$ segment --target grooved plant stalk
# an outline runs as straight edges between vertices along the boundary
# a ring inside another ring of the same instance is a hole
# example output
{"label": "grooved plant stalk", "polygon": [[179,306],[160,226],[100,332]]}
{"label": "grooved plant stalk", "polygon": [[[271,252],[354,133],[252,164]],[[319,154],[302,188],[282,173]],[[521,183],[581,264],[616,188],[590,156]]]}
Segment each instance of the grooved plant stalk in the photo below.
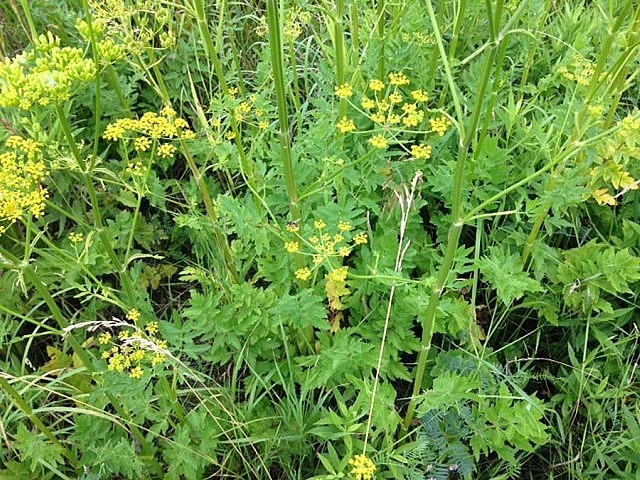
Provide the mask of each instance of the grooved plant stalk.
{"label": "grooved plant stalk", "polygon": [[[417,399],[422,388],[434,330],[437,308],[453,265],[462,229],[464,225],[463,203],[465,191],[463,187],[466,162],[469,148],[474,138],[493,69],[497,46],[495,42],[499,15],[493,16],[490,0],[486,1],[489,20],[491,26],[490,30],[492,46],[486,59],[482,76],[478,88],[472,116],[467,128],[464,124],[464,120],[460,103],[441,35],[432,5],[432,0],[427,0],[427,8],[445,72],[457,114],[460,143],[456,163],[451,204],[452,224],[449,229],[445,254],[429,299],[429,303],[422,324],[423,332],[421,341],[422,345],[415,372],[412,394],[403,425],[404,433],[408,430],[414,418]],[[501,1],[498,1],[497,11],[501,11]]]}
{"label": "grooved plant stalk", "polygon": [[279,133],[282,152],[283,171],[287,190],[289,196],[292,219],[300,219],[300,214],[296,182],[291,151],[291,142],[289,128],[287,103],[284,74],[282,39],[279,15],[279,6],[277,0],[267,0],[267,20],[269,31],[269,40],[271,55],[271,59],[277,103],[279,122]]}

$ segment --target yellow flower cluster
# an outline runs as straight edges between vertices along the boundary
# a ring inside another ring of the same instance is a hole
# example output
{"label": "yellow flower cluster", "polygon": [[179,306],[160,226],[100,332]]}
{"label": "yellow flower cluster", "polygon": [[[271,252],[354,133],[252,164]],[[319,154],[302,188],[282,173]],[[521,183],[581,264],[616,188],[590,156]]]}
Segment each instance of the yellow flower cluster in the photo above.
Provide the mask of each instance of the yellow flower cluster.
{"label": "yellow flower cluster", "polygon": [[171,107],[166,107],[161,111],[159,115],[154,112],[148,112],[138,119],[124,118],[110,124],[106,127],[103,137],[108,140],[116,141],[125,137],[131,133],[140,134],[148,138],[155,139],[172,139],[177,138],[190,139],[196,136],[188,127],[188,123],[183,119],[176,116],[176,112]]}
{"label": "yellow flower cluster", "polygon": [[74,244],[82,242],[84,239],[84,234],[80,232],[73,232],[69,233],[69,240]]}
{"label": "yellow flower cluster", "polygon": [[[245,125],[257,127],[261,131],[267,130],[271,124],[271,119],[269,114],[262,104],[256,93],[248,95],[246,99],[238,98],[240,91],[237,87],[232,87],[228,89],[228,94],[225,99],[226,107],[210,120],[210,125],[214,128],[217,136],[213,141],[219,144],[222,138],[231,141],[235,139]],[[235,121],[237,128],[237,132],[232,129],[231,118]]]}
{"label": "yellow flower cluster", "polygon": [[[363,232],[353,233],[353,224],[343,220],[339,221],[333,234],[326,231],[327,225],[323,219],[316,219],[313,226],[316,231],[308,237],[300,235],[300,226],[297,222],[293,227],[290,223],[286,229],[295,235],[295,239],[284,243],[285,250],[289,253],[301,253],[312,258],[313,270],[307,267],[299,268],[295,273],[296,278],[304,281],[309,279],[316,268],[333,258],[341,259],[350,255],[356,245],[366,244],[368,240],[367,234]],[[303,252],[302,246],[306,247]]]}
{"label": "yellow flower cluster", "polygon": [[353,131],[357,129],[354,122],[345,116],[338,122],[337,126],[340,132],[343,133],[348,133]]}
{"label": "yellow flower cluster", "polygon": [[370,459],[364,455],[355,455],[351,460],[350,458],[349,463],[352,467],[351,473],[355,478],[357,480],[371,480],[376,470],[375,463]]}
{"label": "yellow flower cluster", "polygon": [[[382,133],[376,133],[369,139],[369,143],[376,149],[386,149],[389,145],[389,139],[387,134],[391,133],[394,138],[408,129],[415,129],[425,120],[426,114],[423,106],[430,100],[426,91],[416,88],[406,95],[401,88],[410,84],[410,80],[403,72],[393,72],[388,75],[388,84],[378,79],[369,80],[368,88],[372,93],[373,98],[366,95],[361,96],[360,104],[364,112],[378,127],[382,128]],[[340,133],[348,133],[356,130],[357,128],[354,122],[345,116],[338,122],[336,126]],[[345,84],[336,88],[336,95],[341,98],[349,98],[354,94],[351,84]],[[430,158],[430,152],[425,145],[412,153],[414,158]]]}
{"label": "yellow flower cluster", "polygon": [[[10,136],[5,144],[7,150],[0,155],[0,221],[13,223],[27,213],[38,219],[44,212],[45,201],[49,194],[41,184],[49,174],[42,157],[41,144],[32,139],[25,139],[18,136]],[[7,228],[0,226],[0,235]]]}
{"label": "yellow flower cluster", "polygon": [[[420,107],[420,103],[426,103],[430,97],[422,90],[412,90],[411,95],[412,102],[407,98],[399,87],[409,85],[410,80],[403,72],[389,73],[389,87],[380,80],[374,79],[369,82],[369,89],[374,92],[375,100],[364,95],[360,103],[365,110],[373,111],[369,116],[373,122],[384,127],[385,131],[389,131],[393,126],[400,125],[407,128],[417,127],[425,118],[425,112]],[[386,89],[388,91],[386,96],[379,93]],[[383,144],[379,140],[377,144]]]}
{"label": "yellow flower cluster", "polygon": [[436,43],[433,34],[425,34],[421,32],[403,32],[402,35],[402,40],[407,43],[415,43],[421,46],[432,45]]}
{"label": "yellow flower cluster", "polygon": [[169,142],[160,142],[160,140],[187,139],[195,138],[195,133],[188,128],[188,123],[183,119],[176,116],[176,112],[170,107],[165,107],[159,115],[153,112],[148,112],[138,119],[124,118],[108,124],[102,138],[113,141],[133,138],[135,149],[139,152],[145,152],[151,149],[156,141],[157,145],[156,154],[160,157],[166,158],[175,156],[176,147]]}
{"label": "yellow flower cluster", "polygon": [[353,90],[352,86],[348,83],[339,86],[335,88],[335,92],[338,97],[342,99],[345,98],[350,98],[353,94]]}
{"label": "yellow flower cluster", "polygon": [[134,308],[130,310],[129,311],[126,316],[127,319],[135,323],[139,321],[141,317],[141,313],[136,309]]}
{"label": "yellow flower cluster", "polygon": [[[337,312],[344,309],[344,305],[342,302],[342,298],[350,294],[350,290],[347,288],[346,281],[348,274],[348,266],[343,266],[332,270],[326,275],[325,292],[330,308],[335,312]],[[332,326],[335,331],[339,330],[340,326],[340,321],[343,317],[341,315],[333,317]]]}
{"label": "yellow flower cluster", "polygon": [[443,116],[442,117],[431,119],[429,121],[432,131],[436,132],[440,136],[444,136],[451,124],[451,121],[447,117]]}
{"label": "yellow flower cluster", "polygon": [[[175,46],[179,35],[178,31],[181,12],[177,10],[168,8],[159,3],[152,0],[137,0],[133,2],[124,2],[120,0],[89,0],[88,4],[92,14],[92,26],[98,25],[98,49],[101,50],[101,42],[100,35],[105,35],[107,39],[116,39],[129,55],[139,56],[144,55],[146,50],[152,49],[156,51],[160,49],[166,49]],[[87,38],[82,26],[77,24],[78,29],[83,37]]]}
{"label": "yellow flower cluster", "polygon": [[24,110],[29,110],[35,105],[45,106],[64,103],[70,99],[74,88],[80,84],[91,81],[95,77],[96,69],[93,60],[83,58],[84,54],[81,48],[61,47],[59,39],[49,32],[45,35],[40,35],[33,49],[19,55],[12,59],[6,59],[0,63],[0,107],[17,107]]}
{"label": "yellow flower cluster", "polygon": [[117,44],[112,37],[105,37],[105,33],[107,29],[107,22],[101,18],[93,18],[90,29],[88,21],[77,19],[75,27],[86,42],[91,42],[92,39],[91,30],[93,30],[93,36],[96,42],[99,58],[102,64],[110,64],[114,62],[123,60],[126,56],[126,48],[121,44]]}
{"label": "yellow flower cluster", "polygon": [[430,159],[432,151],[432,147],[429,145],[418,144],[420,145],[411,145],[411,153],[414,158],[419,159]]}
{"label": "yellow flower cluster", "polygon": [[[106,332],[98,336],[98,344],[110,347],[102,353],[102,358],[108,361],[108,371],[127,372],[131,378],[140,379],[144,374],[146,368],[159,366],[166,361],[167,341],[158,338],[159,327],[157,322],[151,321],[145,326],[144,331],[139,329],[121,329],[115,339],[110,333]],[[140,317],[139,311],[135,310],[136,322]],[[127,316],[130,320],[133,309]]]}
{"label": "yellow flower cluster", "polygon": [[[640,181],[633,176],[638,172],[635,166],[636,160],[640,155],[640,114],[629,115],[616,123],[617,130],[614,135],[599,142],[596,148],[595,165],[590,171],[590,180],[588,184],[590,194],[599,205],[606,205],[615,206],[618,202],[618,198],[632,190],[640,189]],[[618,191],[614,196],[610,191],[612,186],[614,191]]]}
{"label": "yellow flower cluster", "polygon": [[582,86],[588,86],[595,71],[595,64],[587,60],[579,54],[575,54],[573,57],[569,67],[563,66],[558,69],[558,72],[565,78],[575,82]]}

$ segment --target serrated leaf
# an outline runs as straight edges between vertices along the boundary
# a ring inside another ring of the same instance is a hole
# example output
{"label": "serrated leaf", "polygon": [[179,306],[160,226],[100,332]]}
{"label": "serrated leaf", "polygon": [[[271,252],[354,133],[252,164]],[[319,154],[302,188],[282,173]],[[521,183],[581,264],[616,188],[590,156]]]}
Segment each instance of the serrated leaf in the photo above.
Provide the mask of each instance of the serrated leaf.
{"label": "serrated leaf", "polygon": [[510,253],[504,250],[500,247],[496,247],[491,250],[490,255],[484,257],[477,262],[477,265],[485,279],[496,291],[499,299],[507,306],[520,298],[527,292],[535,292],[544,290],[541,285],[537,280],[529,277],[527,273],[523,271],[519,255]]}

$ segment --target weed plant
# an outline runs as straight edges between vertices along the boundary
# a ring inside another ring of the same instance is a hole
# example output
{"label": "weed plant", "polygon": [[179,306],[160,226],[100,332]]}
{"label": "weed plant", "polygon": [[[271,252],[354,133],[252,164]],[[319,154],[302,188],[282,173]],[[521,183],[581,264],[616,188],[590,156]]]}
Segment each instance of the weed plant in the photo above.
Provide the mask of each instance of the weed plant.
{"label": "weed plant", "polygon": [[0,407],[0,479],[438,479],[637,479],[640,462],[639,345],[640,218],[639,5],[631,0],[607,1],[317,1],[13,0],[0,5]]}

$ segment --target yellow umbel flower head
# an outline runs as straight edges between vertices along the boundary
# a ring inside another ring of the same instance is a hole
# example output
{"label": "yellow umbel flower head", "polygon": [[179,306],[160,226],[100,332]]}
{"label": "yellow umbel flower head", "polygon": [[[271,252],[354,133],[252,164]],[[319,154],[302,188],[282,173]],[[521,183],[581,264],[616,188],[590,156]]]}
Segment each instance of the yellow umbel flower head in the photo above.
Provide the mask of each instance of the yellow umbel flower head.
{"label": "yellow umbel flower head", "polygon": [[355,455],[351,460],[350,458],[349,463],[352,467],[351,474],[358,480],[371,480],[376,470],[374,462],[364,455]]}
{"label": "yellow umbel flower head", "polygon": [[37,219],[44,213],[45,201],[49,194],[47,190],[41,185],[49,173],[43,160],[41,150],[42,145],[32,139],[25,139],[18,136],[11,136],[5,143],[7,150],[0,155],[0,203],[0,221],[7,221],[12,223],[26,215],[31,215]]}

